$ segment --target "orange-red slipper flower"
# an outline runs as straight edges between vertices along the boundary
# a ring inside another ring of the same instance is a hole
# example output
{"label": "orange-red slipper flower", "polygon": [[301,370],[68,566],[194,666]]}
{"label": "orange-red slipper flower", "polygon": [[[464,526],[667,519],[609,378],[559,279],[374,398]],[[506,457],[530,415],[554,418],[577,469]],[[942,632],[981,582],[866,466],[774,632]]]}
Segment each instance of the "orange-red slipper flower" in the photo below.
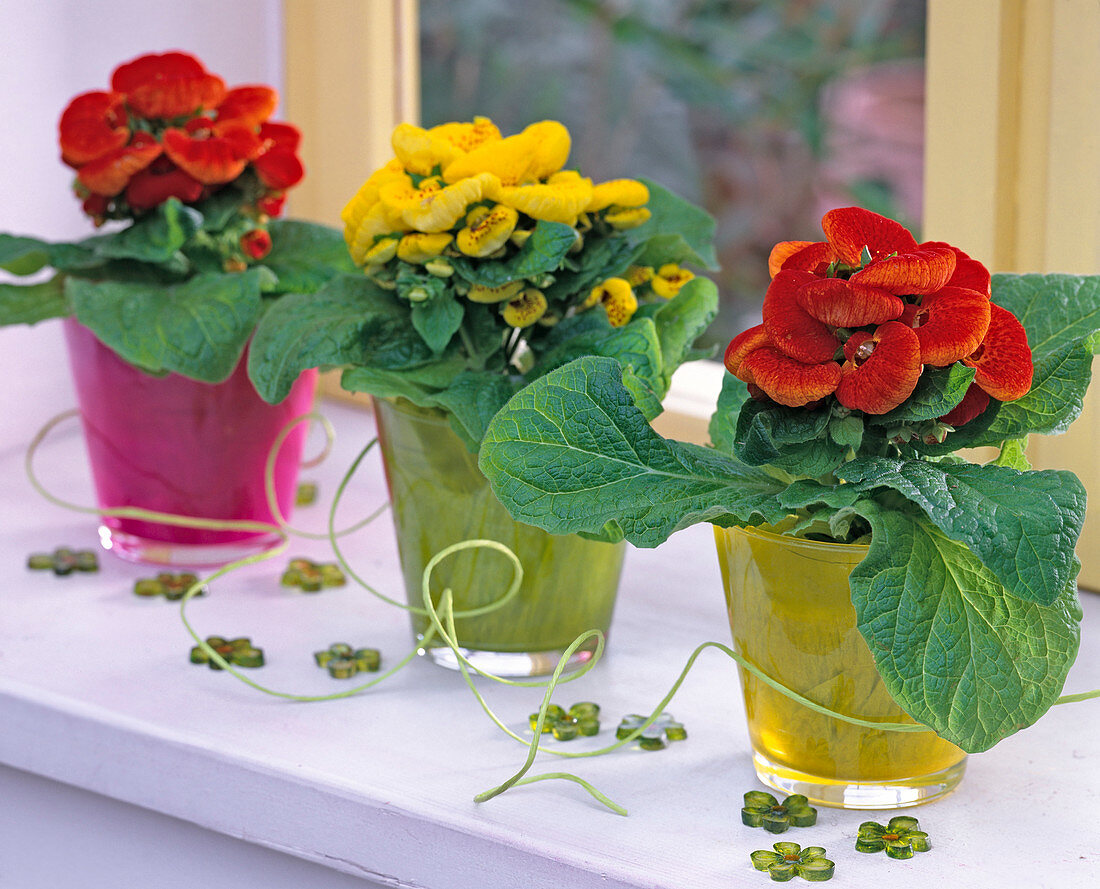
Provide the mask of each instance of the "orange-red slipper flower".
{"label": "orange-red slipper flower", "polygon": [[198,181],[206,185],[222,184],[231,181],[241,174],[251,159],[257,156],[262,148],[262,144],[256,134],[244,127],[228,127],[219,135],[213,135],[211,120],[199,117],[189,121],[184,129],[172,128],[165,131],[163,141],[165,153],[173,162]]}
{"label": "orange-red slipper flower", "polygon": [[[820,277],[824,276],[829,268],[838,258],[829,242],[782,242],[774,247],[769,257],[769,270],[773,278],[782,269],[808,272]],[[787,245],[802,245],[799,249]]]}
{"label": "orange-red slipper flower", "polygon": [[259,138],[264,147],[262,153],[253,160],[253,166],[261,182],[269,189],[280,191],[292,187],[301,181],[305,173],[304,168],[296,152],[301,140],[300,130],[290,124],[271,122],[266,122],[259,127]]}
{"label": "orange-red slipper flower", "polygon": [[962,359],[963,363],[976,369],[974,382],[992,397],[1002,401],[1011,401],[1020,398],[1030,390],[1033,376],[1032,356],[1024,328],[1012,313],[997,304],[990,303],[991,314],[989,328],[982,342],[972,354]]}
{"label": "orange-red slipper flower", "polygon": [[879,288],[865,286],[839,278],[813,278],[801,286],[797,292],[797,301],[810,315],[827,325],[834,327],[859,327],[871,324],[880,324],[900,317],[905,306],[900,297]]}
{"label": "orange-red slipper flower", "polygon": [[855,269],[863,265],[862,259],[864,247],[869,250],[871,263],[894,255],[909,253],[917,249],[918,245],[912,234],[899,223],[879,214],[856,207],[833,209],[822,218],[822,228],[831,246],[840,260]]}
{"label": "orange-red slipper flower", "polygon": [[939,419],[941,423],[957,428],[962,426],[974,419],[985,411],[990,401],[990,396],[979,386],[972,383],[961,402],[951,411]]}
{"label": "orange-red slipper flower", "polygon": [[914,331],[903,323],[891,321],[878,327],[873,334],[863,331],[853,335],[845,345],[845,360],[835,394],[839,402],[847,408],[871,414],[884,414],[903,403],[914,390],[922,368],[919,341]]}
{"label": "orange-red slipper flower", "polygon": [[951,249],[955,254],[956,259],[954,272],[947,282],[948,286],[962,287],[982,293],[988,298],[991,293],[991,277],[987,268],[980,262],[969,257],[965,252],[944,242],[925,242],[920,245],[921,249],[937,247],[945,247]]}
{"label": "orange-red slipper flower", "polygon": [[806,364],[793,359],[772,346],[765,346],[751,351],[739,365],[740,377],[751,376],[753,385],[758,387],[774,401],[789,407],[801,407],[821,399],[833,393],[841,379],[841,366],[834,361],[812,364]]}
{"label": "orange-red slipper flower", "polygon": [[278,94],[273,88],[260,85],[248,85],[233,88],[226,93],[224,98],[217,107],[215,117],[215,129],[220,128],[229,123],[233,123],[253,128],[267,121],[273,113],[278,103]]}
{"label": "orange-red slipper flower", "polygon": [[733,338],[727,347],[724,357],[724,365],[730,373],[747,383],[752,383],[751,374],[741,370],[745,357],[754,350],[767,346],[774,347],[762,324],[744,331]]}
{"label": "orange-red slipper flower", "polygon": [[124,107],[124,96],[118,93],[95,91],[76,96],[65,109],[59,121],[59,139],[63,161],[74,168],[120,149],[126,145],[131,135]]}
{"label": "orange-red slipper flower", "polygon": [[175,166],[168,158],[161,156],[152,165],[133,176],[125,190],[125,199],[132,209],[139,211],[150,209],[173,197],[184,203],[192,203],[200,199],[204,191],[204,185]]}
{"label": "orange-red slipper flower", "polygon": [[830,326],[811,315],[798,301],[799,290],[807,283],[819,280],[810,273],[783,269],[772,281],[765,295],[762,311],[763,326],[776,348],[792,358],[806,364],[819,364],[832,359],[841,344]]}
{"label": "orange-red slipper flower", "polygon": [[138,132],[131,143],[83,165],[79,168],[77,179],[92,193],[108,197],[116,196],[126,188],[132,177],[152,164],[162,153],[162,147],[150,133]]}
{"label": "orange-red slipper flower", "polygon": [[947,285],[936,293],[924,296],[920,304],[907,306],[902,321],[915,330],[920,343],[922,363],[940,367],[946,366],[971,355],[985,338],[989,325],[991,303],[985,295],[977,291]]}
{"label": "orange-red slipper flower", "polygon": [[905,253],[874,260],[852,276],[852,282],[868,286],[882,288],[897,294],[926,294],[938,291],[950,280],[955,269],[956,256],[950,247],[931,247],[925,249],[917,248]]}
{"label": "orange-red slipper flower", "polygon": [[226,94],[225,82],[218,76],[208,73],[200,62],[192,56],[177,51],[159,55],[144,55],[118,67],[112,74],[111,85],[113,91],[126,94],[126,103],[135,114],[144,118],[175,118],[194,113],[201,109],[212,110],[221,103]]}

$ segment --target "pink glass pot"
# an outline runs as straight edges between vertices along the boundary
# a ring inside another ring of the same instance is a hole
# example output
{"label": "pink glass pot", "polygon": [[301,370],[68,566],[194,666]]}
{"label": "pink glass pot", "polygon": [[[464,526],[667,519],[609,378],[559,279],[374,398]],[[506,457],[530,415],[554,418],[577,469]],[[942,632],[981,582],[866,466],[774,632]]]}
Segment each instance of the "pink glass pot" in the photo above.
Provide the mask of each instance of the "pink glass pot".
{"label": "pink glass pot", "polygon": [[[65,335],[99,508],[127,507],[214,520],[237,520],[274,523],[265,492],[265,467],[271,447],[287,423],[311,410],[318,371],[307,371],[296,382],[287,398],[275,406],[263,402],[248,379],[244,357],[228,379],[218,384],[201,383],[180,375],[152,376],[125,362],[74,319],[65,319]],[[100,532],[104,547],[129,560],[178,565],[217,565],[272,546],[281,538],[272,532],[179,527],[142,519],[104,517]],[[287,436],[275,461],[273,478],[277,504],[284,517],[291,514],[308,423],[299,423]]]}

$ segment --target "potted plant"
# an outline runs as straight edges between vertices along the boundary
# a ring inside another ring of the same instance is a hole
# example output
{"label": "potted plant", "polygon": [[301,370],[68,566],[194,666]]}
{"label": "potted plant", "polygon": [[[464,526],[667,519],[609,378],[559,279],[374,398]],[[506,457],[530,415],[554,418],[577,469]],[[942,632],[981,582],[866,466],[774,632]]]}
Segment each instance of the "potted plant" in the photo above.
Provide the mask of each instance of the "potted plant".
{"label": "potted plant", "polygon": [[[348,263],[338,231],[312,224],[280,219],[287,192],[303,178],[296,127],[270,119],[278,100],[275,90],[259,84],[232,88],[187,53],[143,55],[114,69],[109,89],[82,93],[71,101],[58,122],[61,160],[74,170],[74,191],[83,211],[101,232],[74,243],[52,243],[33,237],[0,235],[0,268],[20,276],[52,269],[52,276],[27,285],[0,283],[0,324],[63,320],[99,505],[105,509],[134,508],[197,518],[196,528],[157,523],[150,517],[105,517],[104,544],[123,556],[159,562],[214,563],[275,540],[264,484],[264,465],[277,435],[291,420],[310,411],[314,377],[298,379],[278,404],[264,404],[249,380],[242,358],[260,316],[285,293],[313,291]],[[283,515],[291,509],[305,428],[299,425],[289,436],[274,465],[276,499]],[[226,520],[250,523],[228,530],[211,527]]]}
{"label": "potted plant", "polygon": [[[343,388],[373,395],[406,586],[416,632],[423,639],[429,625],[423,614],[421,580],[426,563],[446,546],[471,538],[491,538],[516,552],[526,573],[515,599],[500,601],[512,578],[512,564],[490,550],[466,550],[443,563],[433,577],[433,596],[444,587],[454,590],[457,637],[471,662],[508,676],[550,672],[576,635],[595,627],[606,631],[611,618],[623,552],[621,545],[546,533],[514,522],[496,501],[477,467],[477,450],[488,422],[509,397],[552,369],[580,355],[600,355],[627,370],[626,379],[648,417],[657,415],[675,369],[694,354],[693,343],[716,313],[716,287],[684,266],[713,267],[712,222],[706,214],[653,183],[624,179],[596,184],[566,165],[570,149],[569,131],[557,121],[542,121],[506,138],[488,118],[424,128],[404,124],[393,132],[394,158],[372,174],[344,210],[345,234],[352,259],[366,272],[335,279],[314,296],[284,299],[262,319],[250,357],[251,371],[265,397],[278,399],[302,368],[341,366]],[[450,663],[452,651],[435,638],[426,645],[437,661]],[[586,646],[572,660],[574,666],[592,657]]]}
{"label": "potted plant", "polygon": [[[1084,516],[1084,489],[1069,471],[1031,471],[1024,453],[1028,434],[1063,431],[1079,412],[1093,362],[1089,343],[1100,298],[1095,279],[1058,275],[990,275],[981,263],[947,243],[920,243],[894,221],[855,207],[826,213],[822,242],[782,242],[773,250],[762,324],[735,337],[725,355],[728,374],[710,428],[712,448],[662,439],[635,405],[618,364],[583,357],[532,383],[493,418],[481,448],[480,465],[500,500],[518,519],[558,533],[589,533],[655,547],[676,530],[701,521],[714,523],[734,638],[741,657],[778,684],[780,690],[741,670],[757,770],[765,784],[831,804],[874,808],[917,803],[949,791],[961,779],[965,752],[981,751],[1040,717],[1056,701],[1079,644],[1075,545]],[[978,463],[969,448],[997,447],[993,460]]]}

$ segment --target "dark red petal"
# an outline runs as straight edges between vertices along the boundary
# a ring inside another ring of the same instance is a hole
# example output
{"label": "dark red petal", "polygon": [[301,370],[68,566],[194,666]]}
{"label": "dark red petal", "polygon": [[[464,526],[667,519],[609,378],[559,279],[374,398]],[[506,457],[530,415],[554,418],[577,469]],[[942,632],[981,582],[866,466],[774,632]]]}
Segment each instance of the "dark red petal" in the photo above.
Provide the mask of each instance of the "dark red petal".
{"label": "dark red petal", "polygon": [[798,302],[797,294],[802,285],[818,279],[810,273],[798,271],[781,270],[772,281],[765,295],[762,313],[764,327],[775,346],[790,357],[807,364],[818,364],[832,359],[841,344],[830,327],[810,315]]}
{"label": "dark red petal", "polygon": [[164,170],[155,169],[155,165],[134,176],[126,188],[125,199],[134,210],[147,210],[159,205],[172,196],[185,203],[193,203],[201,197],[204,191],[204,185],[173,165]]}
{"label": "dark red petal", "polygon": [[852,281],[866,286],[878,287],[899,295],[934,293],[942,288],[954,273],[956,258],[951,248],[938,248],[920,249],[875,261],[852,276]]}
{"label": "dark red petal", "polygon": [[789,357],[773,347],[767,346],[755,350],[745,357],[741,367],[743,373],[747,371],[753,378],[753,382],[773,400],[788,407],[800,407],[830,395],[836,388],[841,376],[840,366],[835,361],[813,364],[805,364]]}
{"label": "dark red petal", "polygon": [[963,363],[977,369],[974,382],[991,396],[1002,401],[1011,401],[1020,398],[1030,390],[1033,376],[1032,356],[1024,328],[1012,313],[998,305],[990,302],[991,318],[985,338],[973,354],[963,359]]}
{"label": "dark red petal", "polygon": [[262,154],[253,161],[253,165],[262,183],[269,189],[283,190],[298,184],[304,176],[304,169],[300,160],[292,149],[276,146]]}
{"label": "dark red petal", "polygon": [[954,250],[956,257],[955,271],[946,285],[962,287],[983,293],[988,297],[991,293],[991,280],[990,273],[982,263],[969,257],[966,253],[944,242],[925,242],[918,246],[922,249],[934,247],[947,247]]}
{"label": "dark red petal", "polygon": [[170,119],[194,113],[200,109],[212,109],[222,101],[226,92],[224,81],[219,77],[208,73],[199,61],[192,56],[177,51],[160,55],[152,54],[140,57],[117,68],[112,77],[112,89],[126,94],[126,101],[131,110],[140,117]]}
{"label": "dark red petal", "polygon": [[862,208],[852,207],[831,210],[822,218],[822,227],[829,242],[839,258],[850,266],[857,267],[861,265],[861,255],[865,246],[870,250],[872,260],[879,260],[893,253],[907,253],[917,249],[917,244],[910,232],[897,222]]}
{"label": "dark red petal", "polygon": [[969,356],[976,350],[986,336],[990,321],[990,302],[983,293],[958,287],[945,287],[938,292],[924,297],[920,305],[905,322],[914,329],[921,344],[921,359],[924,364],[943,367]]}
{"label": "dark red petal", "polygon": [[865,360],[856,357],[846,360],[841,369],[842,376],[836,390],[836,398],[846,407],[870,414],[884,414],[903,403],[915,387],[921,371],[920,346],[914,331],[900,322],[892,321],[879,326],[872,337],[873,348]]}
{"label": "dark red petal", "polygon": [[901,315],[905,304],[899,297],[877,288],[861,286],[840,278],[814,278],[799,289],[797,295],[798,302],[814,318],[833,327],[859,327],[870,324],[879,324],[896,319]]}
{"label": "dark red petal", "polygon": [[773,345],[762,324],[742,332],[733,338],[725,351],[724,364],[729,372],[746,382],[753,382],[751,378],[747,378],[740,373],[739,369],[746,355],[755,350],[764,346],[771,346]]}
{"label": "dark red petal", "polygon": [[135,135],[132,143],[80,167],[76,178],[92,193],[108,197],[116,196],[125,189],[132,177],[152,164],[162,153],[162,148],[150,134],[140,132]]}
{"label": "dark red petal", "polygon": [[206,185],[221,184],[231,181],[242,173],[248,162],[247,145],[241,143],[240,139],[223,136],[208,138],[191,138],[184,130],[170,129],[164,132],[163,142],[166,155],[176,164],[196,180]]}
{"label": "dark red petal", "polygon": [[65,109],[59,121],[59,140],[63,161],[75,168],[124,147],[131,137],[123,105],[124,96],[114,93],[95,91],[76,96]]}
{"label": "dark red petal", "polygon": [[259,129],[259,136],[264,142],[271,141],[276,146],[296,151],[300,145],[301,137],[301,132],[296,126],[283,122],[268,121],[262,124]]}
{"label": "dark red petal", "polygon": [[[837,256],[830,245],[826,242],[808,242],[806,246],[786,257],[781,265],[781,269],[810,272],[818,276],[823,276],[829,265],[837,260]],[[769,270],[771,267],[771,258],[769,258]]]}
{"label": "dark red petal", "polygon": [[969,422],[984,412],[990,401],[990,396],[979,386],[972,383],[968,389],[963,399],[952,411],[940,418],[940,422],[958,428]]}
{"label": "dark red petal", "polygon": [[217,108],[216,117],[218,124],[223,124],[231,121],[247,127],[255,127],[268,120],[278,104],[278,94],[273,88],[260,85],[249,85],[234,88],[228,91]]}

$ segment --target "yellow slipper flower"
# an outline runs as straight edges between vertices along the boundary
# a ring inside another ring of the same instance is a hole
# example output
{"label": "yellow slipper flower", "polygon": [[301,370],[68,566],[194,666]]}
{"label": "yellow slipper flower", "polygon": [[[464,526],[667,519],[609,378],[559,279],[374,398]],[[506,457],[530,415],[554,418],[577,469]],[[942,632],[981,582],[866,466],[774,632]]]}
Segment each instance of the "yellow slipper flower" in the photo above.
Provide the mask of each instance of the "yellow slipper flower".
{"label": "yellow slipper flower", "polygon": [[546,312],[548,305],[545,295],[539,290],[532,288],[528,288],[518,297],[506,303],[502,311],[503,318],[508,325],[519,328],[529,327],[541,319]]}

